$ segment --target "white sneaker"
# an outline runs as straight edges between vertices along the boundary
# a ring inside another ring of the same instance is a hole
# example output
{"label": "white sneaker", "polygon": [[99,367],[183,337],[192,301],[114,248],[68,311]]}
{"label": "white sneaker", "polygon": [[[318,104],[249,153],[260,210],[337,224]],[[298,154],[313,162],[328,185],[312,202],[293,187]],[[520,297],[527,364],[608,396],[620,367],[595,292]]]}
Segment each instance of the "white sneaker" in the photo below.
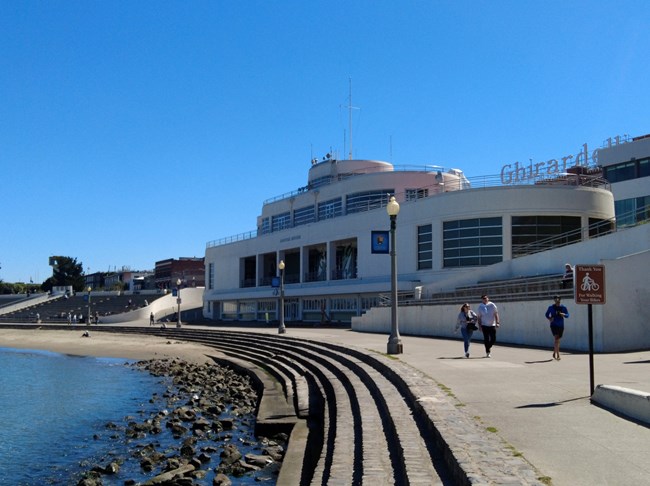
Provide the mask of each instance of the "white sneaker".
{"label": "white sneaker", "polygon": [[487,353],[486,356],[486,358],[491,358],[491,354],[489,353]]}

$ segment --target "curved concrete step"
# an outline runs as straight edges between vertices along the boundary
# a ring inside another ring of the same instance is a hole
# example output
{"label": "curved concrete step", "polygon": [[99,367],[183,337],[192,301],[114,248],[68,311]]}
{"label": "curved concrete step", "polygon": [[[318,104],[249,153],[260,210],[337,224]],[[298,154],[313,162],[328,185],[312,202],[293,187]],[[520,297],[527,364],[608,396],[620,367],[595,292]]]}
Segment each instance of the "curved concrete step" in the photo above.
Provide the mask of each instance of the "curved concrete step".
{"label": "curved concrete step", "polygon": [[[274,337],[237,334],[226,339],[222,332],[218,345],[232,352],[233,344],[229,339],[248,340],[244,348],[266,349],[285,357],[289,356],[311,370],[319,367],[325,378],[334,388],[334,396],[326,398],[336,404],[336,420],[325,428],[329,438],[314,473],[312,484],[318,484],[329,481],[333,484],[358,484],[362,482],[384,484],[443,484],[435,468],[440,466],[430,445],[420,432],[412,417],[412,412],[392,383],[374,368],[362,361],[332,348],[306,341]],[[333,438],[333,448],[327,445]]]}
{"label": "curved concrete step", "polygon": [[[140,327],[101,327],[95,331],[150,334],[206,344],[225,354],[230,345],[229,361],[239,359],[265,369],[273,367],[286,377],[284,388],[297,390],[298,377],[302,377],[309,391],[309,415],[307,421],[297,421],[292,433],[287,455],[277,484],[358,484],[375,482],[381,484],[504,484],[541,485],[534,468],[522,458],[515,456],[503,441],[485,431],[439,388],[435,380],[401,361],[369,350],[325,342],[300,339],[284,335],[217,329],[156,329]],[[358,433],[359,429],[375,428],[377,413],[381,420],[387,451],[390,461],[373,459],[372,449],[379,447],[370,434]],[[301,463],[299,469],[288,467],[290,463]],[[315,458],[309,458],[311,449],[316,449]],[[367,409],[376,409],[370,413],[364,424]],[[247,359],[246,355],[257,361],[258,365]]]}

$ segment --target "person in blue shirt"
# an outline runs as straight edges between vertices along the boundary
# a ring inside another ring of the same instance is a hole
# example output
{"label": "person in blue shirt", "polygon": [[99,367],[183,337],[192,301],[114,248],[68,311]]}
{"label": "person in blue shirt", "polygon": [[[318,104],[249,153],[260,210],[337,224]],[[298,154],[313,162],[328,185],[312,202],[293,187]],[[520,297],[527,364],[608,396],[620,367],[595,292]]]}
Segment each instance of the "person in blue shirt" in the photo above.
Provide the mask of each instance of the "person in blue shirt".
{"label": "person in blue shirt", "polygon": [[550,328],[554,338],[554,347],[553,358],[560,361],[560,341],[563,335],[564,329],[564,319],[569,317],[569,313],[566,307],[562,305],[560,296],[556,295],[554,298],[554,304],[548,307],[545,316],[550,321]]}

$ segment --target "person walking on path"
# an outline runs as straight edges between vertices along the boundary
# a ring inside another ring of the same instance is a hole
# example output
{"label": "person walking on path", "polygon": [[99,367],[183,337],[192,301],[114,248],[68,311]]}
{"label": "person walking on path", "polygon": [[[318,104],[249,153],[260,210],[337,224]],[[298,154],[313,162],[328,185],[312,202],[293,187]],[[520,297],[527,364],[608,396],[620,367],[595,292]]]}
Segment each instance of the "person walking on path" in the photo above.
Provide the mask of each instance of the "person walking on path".
{"label": "person walking on path", "polygon": [[155,321],[155,317],[153,312],[151,312],[150,315],[150,326],[153,326]]}
{"label": "person walking on path", "polygon": [[564,329],[564,319],[569,317],[569,313],[566,307],[562,305],[560,296],[556,295],[554,298],[554,303],[546,310],[545,317],[550,321],[550,328],[554,338],[554,347],[553,358],[559,361],[560,359],[560,341],[563,335]]}
{"label": "person walking on path", "polygon": [[482,302],[478,308],[478,318],[479,328],[482,332],[484,337],[484,342],[486,353],[486,358],[491,358],[491,349],[496,341],[496,331],[500,324],[500,319],[497,307],[494,303],[490,301],[487,295],[483,295],[481,298]]}
{"label": "person walking on path", "polygon": [[461,308],[457,320],[455,330],[457,333],[460,328],[464,343],[464,350],[466,359],[470,357],[469,349],[472,335],[475,330],[478,330],[477,324],[478,320],[477,314],[471,309],[469,304],[465,303]]}

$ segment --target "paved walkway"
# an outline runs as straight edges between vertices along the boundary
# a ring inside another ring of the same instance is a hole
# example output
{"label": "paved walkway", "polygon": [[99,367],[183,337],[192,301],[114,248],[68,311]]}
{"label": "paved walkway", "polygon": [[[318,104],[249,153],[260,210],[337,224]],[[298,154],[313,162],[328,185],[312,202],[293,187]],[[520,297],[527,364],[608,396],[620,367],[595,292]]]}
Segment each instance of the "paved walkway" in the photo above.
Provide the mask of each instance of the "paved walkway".
{"label": "paved walkway", "polygon": [[[589,355],[564,353],[560,362],[552,359],[552,348],[545,350],[495,345],[491,358],[487,359],[481,342],[472,342],[470,359],[464,358],[462,341],[402,336],[404,352],[399,359],[424,372],[446,387],[465,406],[464,410],[487,428],[494,427],[499,435],[519,452],[556,486],[605,485],[650,485],[650,427],[630,421],[590,403]],[[620,386],[650,393],[650,351],[614,354],[599,354],[594,357],[595,383]],[[387,336],[337,329],[288,329],[288,336],[345,343],[381,352],[386,352]],[[263,328],[261,332],[276,332]],[[549,346],[553,342],[549,333]]]}

